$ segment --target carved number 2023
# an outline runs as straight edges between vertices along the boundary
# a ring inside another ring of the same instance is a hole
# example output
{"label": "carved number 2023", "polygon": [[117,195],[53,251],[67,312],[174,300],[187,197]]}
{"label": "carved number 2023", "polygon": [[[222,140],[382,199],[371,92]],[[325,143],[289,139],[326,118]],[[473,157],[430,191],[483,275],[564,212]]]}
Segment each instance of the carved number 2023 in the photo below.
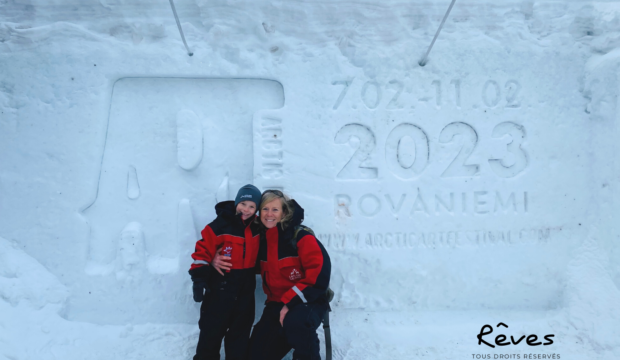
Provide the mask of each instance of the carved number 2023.
{"label": "carved number 2023", "polygon": [[[415,124],[404,123],[397,126],[391,131],[386,140],[385,151],[386,165],[393,174],[402,179],[412,179],[420,175],[428,165],[430,153],[429,139],[424,130]],[[344,126],[337,132],[334,140],[336,144],[350,144],[357,148],[354,154],[337,175],[338,179],[373,179],[378,177],[378,171],[376,167],[365,166],[364,163],[375,149],[376,143],[374,133],[364,125],[352,123]],[[507,155],[501,159],[488,159],[489,165],[495,174],[500,177],[507,178],[513,177],[520,173],[527,167],[528,157],[522,145],[526,135],[524,126],[511,122],[504,122],[496,125],[492,133],[492,138],[501,138],[508,135],[511,139],[507,146]],[[442,173],[441,177],[477,176],[480,168],[478,164],[467,164],[468,159],[475,149],[478,142],[477,132],[468,124],[461,122],[454,122],[444,127],[440,134],[439,142],[445,144],[453,142],[455,138],[460,139],[461,148],[458,154]]]}

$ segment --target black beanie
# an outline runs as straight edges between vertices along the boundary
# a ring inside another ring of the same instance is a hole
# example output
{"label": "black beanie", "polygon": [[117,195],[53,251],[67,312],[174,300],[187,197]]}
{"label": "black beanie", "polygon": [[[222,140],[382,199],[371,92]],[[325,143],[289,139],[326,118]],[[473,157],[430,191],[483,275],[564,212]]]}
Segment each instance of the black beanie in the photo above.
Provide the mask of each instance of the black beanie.
{"label": "black beanie", "polygon": [[235,199],[235,207],[241,202],[246,201],[251,201],[255,202],[257,210],[260,205],[261,193],[258,188],[250,184],[248,184],[240,188]]}

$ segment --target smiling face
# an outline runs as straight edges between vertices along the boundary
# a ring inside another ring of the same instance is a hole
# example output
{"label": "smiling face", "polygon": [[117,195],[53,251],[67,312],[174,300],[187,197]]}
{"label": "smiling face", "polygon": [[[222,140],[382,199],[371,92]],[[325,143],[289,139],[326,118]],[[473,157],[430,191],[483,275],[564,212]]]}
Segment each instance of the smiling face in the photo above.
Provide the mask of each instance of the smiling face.
{"label": "smiling face", "polygon": [[236,212],[237,214],[241,214],[242,220],[246,220],[255,214],[257,209],[256,208],[256,204],[252,201],[243,201],[238,204],[236,208]]}
{"label": "smiling face", "polygon": [[267,229],[275,227],[282,218],[283,213],[282,208],[282,203],[280,198],[277,198],[267,203],[260,209],[260,219],[262,223]]}

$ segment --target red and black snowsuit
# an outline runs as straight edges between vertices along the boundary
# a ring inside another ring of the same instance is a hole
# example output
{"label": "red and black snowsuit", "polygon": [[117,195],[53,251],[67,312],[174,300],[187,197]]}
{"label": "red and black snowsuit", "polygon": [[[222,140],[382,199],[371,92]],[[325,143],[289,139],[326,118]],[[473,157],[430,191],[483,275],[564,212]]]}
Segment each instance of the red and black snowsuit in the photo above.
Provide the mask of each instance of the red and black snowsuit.
{"label": "red and black snowsuit", "polygon": [[[254,293],[256,285],[255,267],[260,238],[258,225],[254,222],[255,216],[243,222],[240,214],[236,215],[235,201],[224,201],[215,206],[217,218],[203,229],[201,240],[197,241],[195,251],[191,256],[194,260],[189,272],[193,279],[206,279],[210,289],[202,303],[199,323],[200,335],[194,360],[219,359],[221,343],[224,336],[226,360],[246,360],[249,337],[254,320],[255,308],[255,300]],[[223,276],[209,266],[217,250],[221,245],[223,254],[230,246],[232,269]]]}
{"label": "red and black snowsuit", "polygon": [[[294,213],[292,220],[284,230],[279,222],[275,228],[261,230],[261,241],[258,258],[264,291],[267,295],[266,305],[260,320],[255,326],[252,335],[250,349],[250,360],[280,360],[291,348],[295,349],[292,359],[304,359],[311,360],[320,359],[319,350],[319,341],[316,331],[329,307],[326,295],[330,280],[331,264],[329,256],[323,246],[312,233],[299,226],[303,220],[304,211],[293,199],[291,202]],[[279,323],[280,311],[285,304],[290,309],[284,320],[284,327]]]}

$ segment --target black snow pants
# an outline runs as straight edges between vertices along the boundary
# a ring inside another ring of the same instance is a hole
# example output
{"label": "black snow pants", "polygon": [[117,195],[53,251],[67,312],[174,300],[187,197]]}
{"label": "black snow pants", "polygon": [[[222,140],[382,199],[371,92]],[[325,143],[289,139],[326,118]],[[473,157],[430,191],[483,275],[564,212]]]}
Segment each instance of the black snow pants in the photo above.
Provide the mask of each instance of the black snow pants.
{"label": "black snow pants", "polygon": [[280,323],[280,311],[284,304],[277,302],[270,302],[266,304],[261,319],[253,328],[250,344],[250,360],[281,360],[291,349],[295,349],[293,355],[293,360],[320,360],[320,342],[316,331],[329,307],[325,300],[322,299],[316,302],[300,304],[290,309],[284,319],[284,328]]}
{"label": "black snow pants", "polygon": [[224,338],[226,360],[245,360],[248,353],[249,338],[255,314],[255,298],[254,293],[256,285],[255,269],[251,269],[233,270],[223,276],[216,272],[211,277],[209,284],[211,292],[206,295],[202,303],[199,324],[200,332],[199,339],[194,360],[219,360],[222,340]]}

